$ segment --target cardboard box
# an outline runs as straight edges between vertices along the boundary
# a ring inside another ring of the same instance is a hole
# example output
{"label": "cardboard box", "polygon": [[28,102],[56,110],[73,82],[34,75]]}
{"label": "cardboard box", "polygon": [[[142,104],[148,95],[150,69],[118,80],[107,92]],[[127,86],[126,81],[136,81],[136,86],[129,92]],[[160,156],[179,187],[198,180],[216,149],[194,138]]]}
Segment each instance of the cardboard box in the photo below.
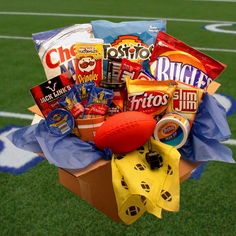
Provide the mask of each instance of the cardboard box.
{"label": "cardboard box", "polygon": [[[97,162],[91,165],[84,169],[80,170],[73,170],[63,169],[59,168],[59,180],[62,185],[66,188],[80,197],[118,223],[120,220],[118,214],[117,206],[112,183],[111,162],[103,160],[98,160]],[[180,178],[181,182],[189,178],[192,171],[199,165],[196,163],[192,163],[182,160],[180,162]]]}

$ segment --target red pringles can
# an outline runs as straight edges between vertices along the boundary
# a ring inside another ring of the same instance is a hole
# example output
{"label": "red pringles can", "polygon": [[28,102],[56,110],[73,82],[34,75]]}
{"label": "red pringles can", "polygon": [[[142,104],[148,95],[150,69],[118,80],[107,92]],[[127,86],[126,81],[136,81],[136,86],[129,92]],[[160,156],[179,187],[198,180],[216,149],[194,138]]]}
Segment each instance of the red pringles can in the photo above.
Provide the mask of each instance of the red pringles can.
{"label": "red pringles can", "polygon": [[94,81],[98,87],[103,77],[103,41],[102,39],[94,38],[90,38],[92,39],[89,39],[85,42],[79,42],[75,44],[76,62],[75,61],[76,69],[76,83],[79,84],[84,83],[90,81]]}

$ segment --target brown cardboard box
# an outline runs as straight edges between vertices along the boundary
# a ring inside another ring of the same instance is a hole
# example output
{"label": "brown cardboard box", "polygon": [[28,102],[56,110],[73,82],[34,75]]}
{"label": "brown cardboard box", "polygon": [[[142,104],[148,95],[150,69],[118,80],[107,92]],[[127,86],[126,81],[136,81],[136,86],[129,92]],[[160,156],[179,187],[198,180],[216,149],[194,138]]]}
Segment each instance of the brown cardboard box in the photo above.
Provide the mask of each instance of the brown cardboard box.
{"label": "brown cardboard box", "polygon": [[[117,206],[112,183],[111,165],[110,161],[98,160],[97,162],[84,169],[80,170],[73,170],[63,169],[59,168],[59,180],[62,185],[74,193],[111,218],[115,221],[120,221],[118,214]],[[190,176],[193,169],[197,167],[198,163],[192,163],[182,160],[180,162],[180,180],[182,181],[186,180]]]}

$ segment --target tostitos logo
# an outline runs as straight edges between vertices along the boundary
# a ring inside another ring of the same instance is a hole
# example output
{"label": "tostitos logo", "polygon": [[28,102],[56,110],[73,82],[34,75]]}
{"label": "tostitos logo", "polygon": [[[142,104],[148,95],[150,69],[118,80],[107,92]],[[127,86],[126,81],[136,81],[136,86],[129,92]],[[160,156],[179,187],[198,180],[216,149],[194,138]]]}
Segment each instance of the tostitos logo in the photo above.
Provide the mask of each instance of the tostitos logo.
{"label": "tostitos logo", "polygon": [[126,58],[132,61],[137,61],[141,60],[142,61],[148,59],[150,56],[154,46],[145,44],[138,36],[128,35],[122,35],[117,38],[113,43],[109,44],[105,44],[103,45],[104,49],[104,59],[108,59]]}
{"label": "tostitos logo", "polygon": [[155,77],[159,80],[174,80],[182,82],[200,88],[204,88],[208,86],[213,80],[208,76],[204,66],[200,60],[188,53],[181,51],[175,50],[177,51],[168,51],[163,53],[158,56],[156,61],[153,62],[151,66],[151,70]]}

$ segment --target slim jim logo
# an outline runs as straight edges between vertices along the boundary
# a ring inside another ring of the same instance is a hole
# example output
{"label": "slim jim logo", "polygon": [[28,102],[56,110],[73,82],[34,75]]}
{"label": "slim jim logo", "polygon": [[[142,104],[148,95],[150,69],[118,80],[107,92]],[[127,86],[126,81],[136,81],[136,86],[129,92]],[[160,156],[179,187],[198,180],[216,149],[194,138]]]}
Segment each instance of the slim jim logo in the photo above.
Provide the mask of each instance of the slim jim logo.
{"label": "slim jim logo", "polygon": [[109,44],[104,44],[103,49],[104,47],[104,59],[125,58],[131,60],[137,61],[138,60],[145,60],[149,58],[153,49],[153,45],[148,46],[147,44],[143,43],[143,42],[138,36],[130,35],[122,35],[117,38],[113,43]]}
{"label": "slim jim logo", "polygon": [[198,96],[197,91],[191,90],[180,89],[176,89],[173,95],[172,102],[173,109],[178,112],[183,112],[196,113],[198,106]]}

